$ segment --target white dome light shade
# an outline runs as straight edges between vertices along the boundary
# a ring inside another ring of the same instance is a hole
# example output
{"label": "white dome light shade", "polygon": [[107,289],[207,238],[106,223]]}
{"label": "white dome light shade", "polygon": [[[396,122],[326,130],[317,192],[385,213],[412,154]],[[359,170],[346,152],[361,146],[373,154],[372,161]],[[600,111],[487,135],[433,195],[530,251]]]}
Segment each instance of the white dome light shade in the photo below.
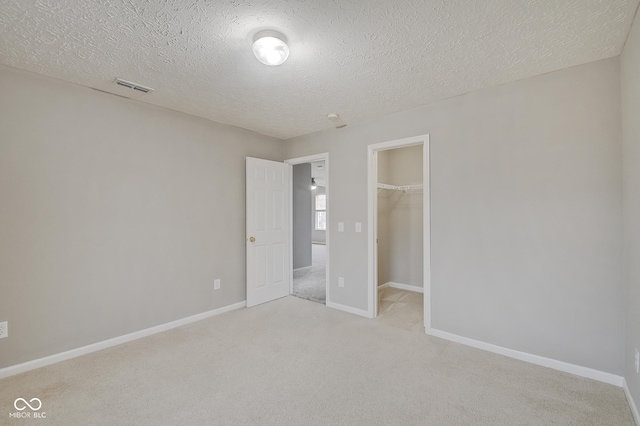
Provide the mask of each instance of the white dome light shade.
{"label": "white dome light shade", "polygon": [[275,31],[262,31],[255,35],[253,46],[253,53],[260,62],[266,65],[273,66],[280,65],[286,61],[289,55],[289,48],[283,35]]}

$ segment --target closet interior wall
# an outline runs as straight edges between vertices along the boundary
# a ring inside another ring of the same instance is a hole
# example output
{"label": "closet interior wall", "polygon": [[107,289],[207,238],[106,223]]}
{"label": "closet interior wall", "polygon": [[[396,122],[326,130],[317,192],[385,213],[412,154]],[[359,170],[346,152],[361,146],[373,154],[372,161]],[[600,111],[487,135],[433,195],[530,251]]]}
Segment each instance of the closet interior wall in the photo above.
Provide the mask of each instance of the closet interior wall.
{"label": "closet interior wall", "polygon": [[[395,283],[422,288],[423,284],[423,191],[414,189],[406,191],[389,189],[378,189],[378,218],[377,222],[378,244],[378,284]],[[396,186],[422,185],[422,145],[379,151],[377,164],[378,183]]]}

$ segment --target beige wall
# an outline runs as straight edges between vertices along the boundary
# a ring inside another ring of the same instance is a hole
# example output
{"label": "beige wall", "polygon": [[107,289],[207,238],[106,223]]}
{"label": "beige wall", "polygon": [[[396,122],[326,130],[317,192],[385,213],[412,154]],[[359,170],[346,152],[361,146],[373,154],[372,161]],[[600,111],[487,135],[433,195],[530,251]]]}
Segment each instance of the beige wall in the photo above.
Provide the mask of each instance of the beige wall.
{"label": "beige wall", "polygon": [[416,145],[407,147],[392,149],[385,152],[389,152],[389,181],[386,183],[399,186],[421,184],[423,183],[422,177],[423,155],[422,145]]}
{"label": "beige wall", "polygon": [[[367,234],[353,232],[353,222],[360,221],[366,231],[366,146],[371,144],[427,133],[431,134],[433,327],[490,343],[619,374],[624,372],[637,401],[640,384],[630,370],[638,333],[638,276],[632,263],[626,262],[626,363],[623,368],[622,192],[620,115],[624,124],[626,257],[634,260],[639,242],[638,158],[639,40],[636,23],[623,56],[621,103],[619,59],[610,59],[497,87],[337,130],[300,137],[285,143],[249,132],[0,66],[0,320],[10,320],[10,338],[0,340],[0,368],[92,343],[244,300],[244,157],[248,155],[276,160],[329,151],[331,156],[332,196],[331,294],[334,302],[361,309],[367,309]],[[212,279],[222,278],[222,290],[213,292]],[[337,287],[337,276],[345,276],[345,288]],[[345,233],[336,232],[339,221],[345,222]]]}
{"label": "beige wall", "polygon": [[[423,191],[412,191],[405,193],[393,190],[382,190],[378,194],[378,285],[391,282],[419,287],[423,287]],[[422,184],[422,146],[412,146],[378,152],[378,182],[399,186]]]}
{"label": "beige wall", "polygon": [[624,202],[624,223],[626,304],[625,349],[624,354],[625,358],[624,371],[625,379],[636,404],[640,406],[640,375],[635,372],[634,363],[635,349],[640,350],[640,18],[636,18],[621,58],[622,120],[624,170],[623,198]]}
{"label": "beige wall", "polygon": [[[378,285],[382,285],[391,281],[390,268],[390,258],[389,245],[390,236],[389,223],[390,191],[378,191],[377,198],[377,236],[378,240],[377,251],[377,271]],[[377,168],[378,182],[390,184],[389,169],[389,165],[390,151],[387,150],[378,152],[377,161]]]}
{"label": "beige wall", "polygon": [[[428,133],[431,138],[431,264],[433,320],[434,328],[470,338],[616,374],[622,374],[623,316],[622,256],[622,197],[619,58],[612,58],[500,86],[343,128],[296,138],[286,142],[287,159],[328,151],[331,157],[331,295],[333,302],[367,310],[367,232],[354,233],[353,222],[360,221],[367,230],[367,145]],[[345,233],[337,233],[337,222],[345,222]],[[337,287],[337,276],[345,277],[345,288]]]}
{"label": "beige wall", "polygon": [[[10,337],[0,340],[0,368],[89,344],[245,300],[245,156],[283,160],[281,141],[256,134],[5,67],[0,67],[0,320],[9,320]],[[222,278],[222,289],[213,291],[213,278]]]}

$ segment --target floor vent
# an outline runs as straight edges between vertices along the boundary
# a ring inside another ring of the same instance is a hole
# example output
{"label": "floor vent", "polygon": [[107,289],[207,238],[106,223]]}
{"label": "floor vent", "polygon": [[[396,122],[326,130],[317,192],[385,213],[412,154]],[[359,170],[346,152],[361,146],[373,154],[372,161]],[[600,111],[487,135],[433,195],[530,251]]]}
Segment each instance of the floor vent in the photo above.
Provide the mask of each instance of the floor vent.
{"label": "floor vent", "polygon": [[155,89],[135,83],[125,80],[118,78],[116,78],[115,82],[119,85],[145,93],[148,93],[154,91]]}

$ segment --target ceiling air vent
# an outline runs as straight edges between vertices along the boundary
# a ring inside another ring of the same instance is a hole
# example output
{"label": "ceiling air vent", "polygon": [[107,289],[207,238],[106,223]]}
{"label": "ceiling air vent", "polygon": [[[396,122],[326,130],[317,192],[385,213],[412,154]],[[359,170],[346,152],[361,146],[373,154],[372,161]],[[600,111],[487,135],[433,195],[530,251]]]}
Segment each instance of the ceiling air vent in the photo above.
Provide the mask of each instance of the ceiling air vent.
{"label": "ceiling air vent", "polygon": [[135,83],[125,80],[118,78],[116,78],[115,82],[119,85],[145,93],[148,93],[154,91],[155,89]]}

